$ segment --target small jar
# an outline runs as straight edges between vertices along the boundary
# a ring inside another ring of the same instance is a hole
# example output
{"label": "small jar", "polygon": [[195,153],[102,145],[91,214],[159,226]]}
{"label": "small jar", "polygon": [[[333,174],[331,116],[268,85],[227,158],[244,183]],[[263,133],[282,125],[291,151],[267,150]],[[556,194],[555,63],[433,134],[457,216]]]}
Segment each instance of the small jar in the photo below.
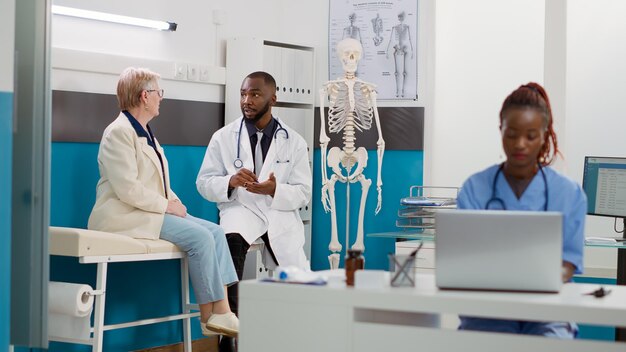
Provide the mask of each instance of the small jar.
{"label": "small jar", "polygon": [[364,269],[364,258],[360,250],[348,250],[347,253],[348,253],[345,259],[345,263],[346,281],[347,286],[354,286],[355,271]]}

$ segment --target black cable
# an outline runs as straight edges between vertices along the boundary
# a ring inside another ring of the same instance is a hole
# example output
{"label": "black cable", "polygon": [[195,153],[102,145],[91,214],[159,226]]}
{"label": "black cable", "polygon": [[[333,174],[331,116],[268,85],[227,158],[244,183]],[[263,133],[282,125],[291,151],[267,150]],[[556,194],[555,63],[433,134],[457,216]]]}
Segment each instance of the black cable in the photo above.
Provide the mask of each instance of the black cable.
{"label": "black cable", "polygon": [[601,286],[601,287],[591,292],[584,294],[586,295],[590,295],[595,297],[596,298],[601,298],[606,296],[611,293],[611,290],[609,289],[605,289],[605,288]]}
{"label": "black cable", "polygon": [[625,228],[624,230],[624,228],[620,231],[617,230],[617,218],[614,218],[614,231],[617,233],[624,233]]}

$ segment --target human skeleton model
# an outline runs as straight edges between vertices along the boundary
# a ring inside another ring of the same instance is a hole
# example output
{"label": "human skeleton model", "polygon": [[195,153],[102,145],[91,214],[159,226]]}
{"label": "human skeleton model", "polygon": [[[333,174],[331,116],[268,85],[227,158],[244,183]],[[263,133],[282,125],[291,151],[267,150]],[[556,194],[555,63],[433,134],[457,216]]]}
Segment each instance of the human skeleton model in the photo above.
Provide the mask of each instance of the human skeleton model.
{"label": "human skeleton model", "polygon": [[373,39],[375,46],[379,46],[382,42],[383,38],[381,34],[383,30],[383,22],[378,13],[377,12],[377,16],[375,18],[371,19],[372,23],[373,31],[375,35]]}
{"label": "human skeleton model", "polygon": [[396,97],[404,97],[404,89],[405,91],[407,73],[406,68],[408,59],[407,55],[409,47],[411,51],[411,55],[410,59],[413,59],[414,55],[413,47],[410,35],[410,27],[403,23],[405,16],[405,12],[403,11],[398,14],[398,20],[401,22],[392,28],[390,40],[387,49],[387,58],[389,58],[389,49],[392,43],[397,43],[393,46],[394,50],[393,55],[394,56],[396,88]]}
{"label": "human skeleton model", "polygon": [[[342,246],[338,239],[335,194],[335,185],[337,181],[347,184],[346,247],[349,242],[349,214],[350,196],[349,187],[350,183],[360,182],[362,188],[359,212],[357,234],[355,242],[351,248],[364,251],[363,232],[363,225],[365,206],[368,191],[372,181],[363,175],[363,171],[367,165],[368,156],[365,147],[355,148],[356,131],[370,130],[374,118],[378,133],[377,148],[378,170],[376,183],[378,195],[375,213],[380,212],[382,200],[382,187],[381,168],[385,143],[382,137],[379,117],[376,102],[376,95],[375,86],[356,78],[355,74],[359,60],[362,54],[362,45],[355,39],[348,38],[339,42],[337,46],[337,53],[342,63],[344,71],[344,77],[327,82],[320,91],[320,110],[321,124],[320,135],[322,178],[322,202],[325,212],[331,212],[331,240],[329,244],[329,250],[333,253],[329,256],[330,268],[338,268]],[[327,97],[329,99],[328,120],[329,133],[343,133],[343,148],[333,147],[326,153],[330,139],[327,135],[325,127],[324,104]],[[328,178],[327,166],[331,168],[333,174]],[[342,171],[342,167],[346,170],[345,175]]]}

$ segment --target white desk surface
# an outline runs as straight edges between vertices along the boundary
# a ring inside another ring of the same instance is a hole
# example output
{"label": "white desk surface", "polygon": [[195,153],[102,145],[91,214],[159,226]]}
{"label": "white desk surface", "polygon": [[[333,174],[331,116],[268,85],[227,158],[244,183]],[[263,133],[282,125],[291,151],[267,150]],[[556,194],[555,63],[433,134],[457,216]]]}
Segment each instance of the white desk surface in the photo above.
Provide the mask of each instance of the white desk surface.
{"label": "white desk surface", "polygon": [[[286,350],[297,347],[301,350],[359,351],[355,346],[375,346],[375,340],[370,340],[368,331],[384,333],[394,336],[399,331],[414,334],[426,334],[422,338],[431,338],[433,327],[438,328],[438,320],[427,318],[445,313],[508,319],[544,321],[571,321],[593,325],[626,326],[626,286],[609,286],[611,293],[603,298],[597,298],[586,294],[598,288],[598,284],[565,284],[559,294],[462,291],[439,290],[435,287],[433,274],[418,274],[416,288],[404,288],[356,289],[342,286],[333,287],[267,283],[254,281],[244,281],[240,283],[240,316],[241,322],[240,343],[241,351],[264,351],[263,344],[258,343],[262,335],[270,333],[275,337],[286,334],[305,344],[309,334],[315,333],[318,338],[308,341],[316,345],[314,349],[303,349],[301,344],[291,345],[286,339],[280,344],[268,344],[275,350]],[[530,345],[523,345],[518,351],[549,349],[567,351],[582,351],[598,347],[606,351],[626,351],[626,344],[605,342],[573,341],[558,344],[561,340],[532,337],[516,342],[529,341]],[[520,338],[516,335],[477,336],[484,333],[474,333],[478,335],[463,343],[490,343],[504,337],[510,342]],[[446,343],[458,335],[436,335]],[[437,348],[441,343],[433,341],[429,346],[439,350],[453,347]],[[448,330],[445,334],[458,334],[457,331]],[[461,336],[468,337],[467,332],[461,332]],[[420,316],[427,319],[420,321]]]}

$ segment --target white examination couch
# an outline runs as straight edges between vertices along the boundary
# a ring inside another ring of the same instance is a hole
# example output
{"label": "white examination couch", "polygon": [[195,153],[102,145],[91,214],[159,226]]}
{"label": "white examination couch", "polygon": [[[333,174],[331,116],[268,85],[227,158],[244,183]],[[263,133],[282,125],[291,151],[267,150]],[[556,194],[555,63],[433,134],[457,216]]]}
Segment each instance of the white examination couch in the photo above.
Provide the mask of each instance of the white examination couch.
{"label": "white examination couch", "polygon": [[[97,278],[95,290],[94,319],[91,338],[86,340],[78,339],[71,339],[49,336],[49,340],[92,345],[92,351],[101,352],[102,348],[104,331],[176,320],[183,320],[183,335],[184,351],[191,352],[191,318],[199,316],[198,305],[190,303],[189,290],[189,277],[186,253],[180,251],[174,244],[164,240],[151,240],[135,239],[128,236],[110,233],[73,228],[57,227],[50,227],[49,238],[49,253],[53,255],[77,257],[81,264],[97,264]],[[109,263],[162,260],[167,259],[181,259],[181,273],[182,313],[175,315],[116,324],[104,325],[104,317],[106,298],[107,268]]]}

